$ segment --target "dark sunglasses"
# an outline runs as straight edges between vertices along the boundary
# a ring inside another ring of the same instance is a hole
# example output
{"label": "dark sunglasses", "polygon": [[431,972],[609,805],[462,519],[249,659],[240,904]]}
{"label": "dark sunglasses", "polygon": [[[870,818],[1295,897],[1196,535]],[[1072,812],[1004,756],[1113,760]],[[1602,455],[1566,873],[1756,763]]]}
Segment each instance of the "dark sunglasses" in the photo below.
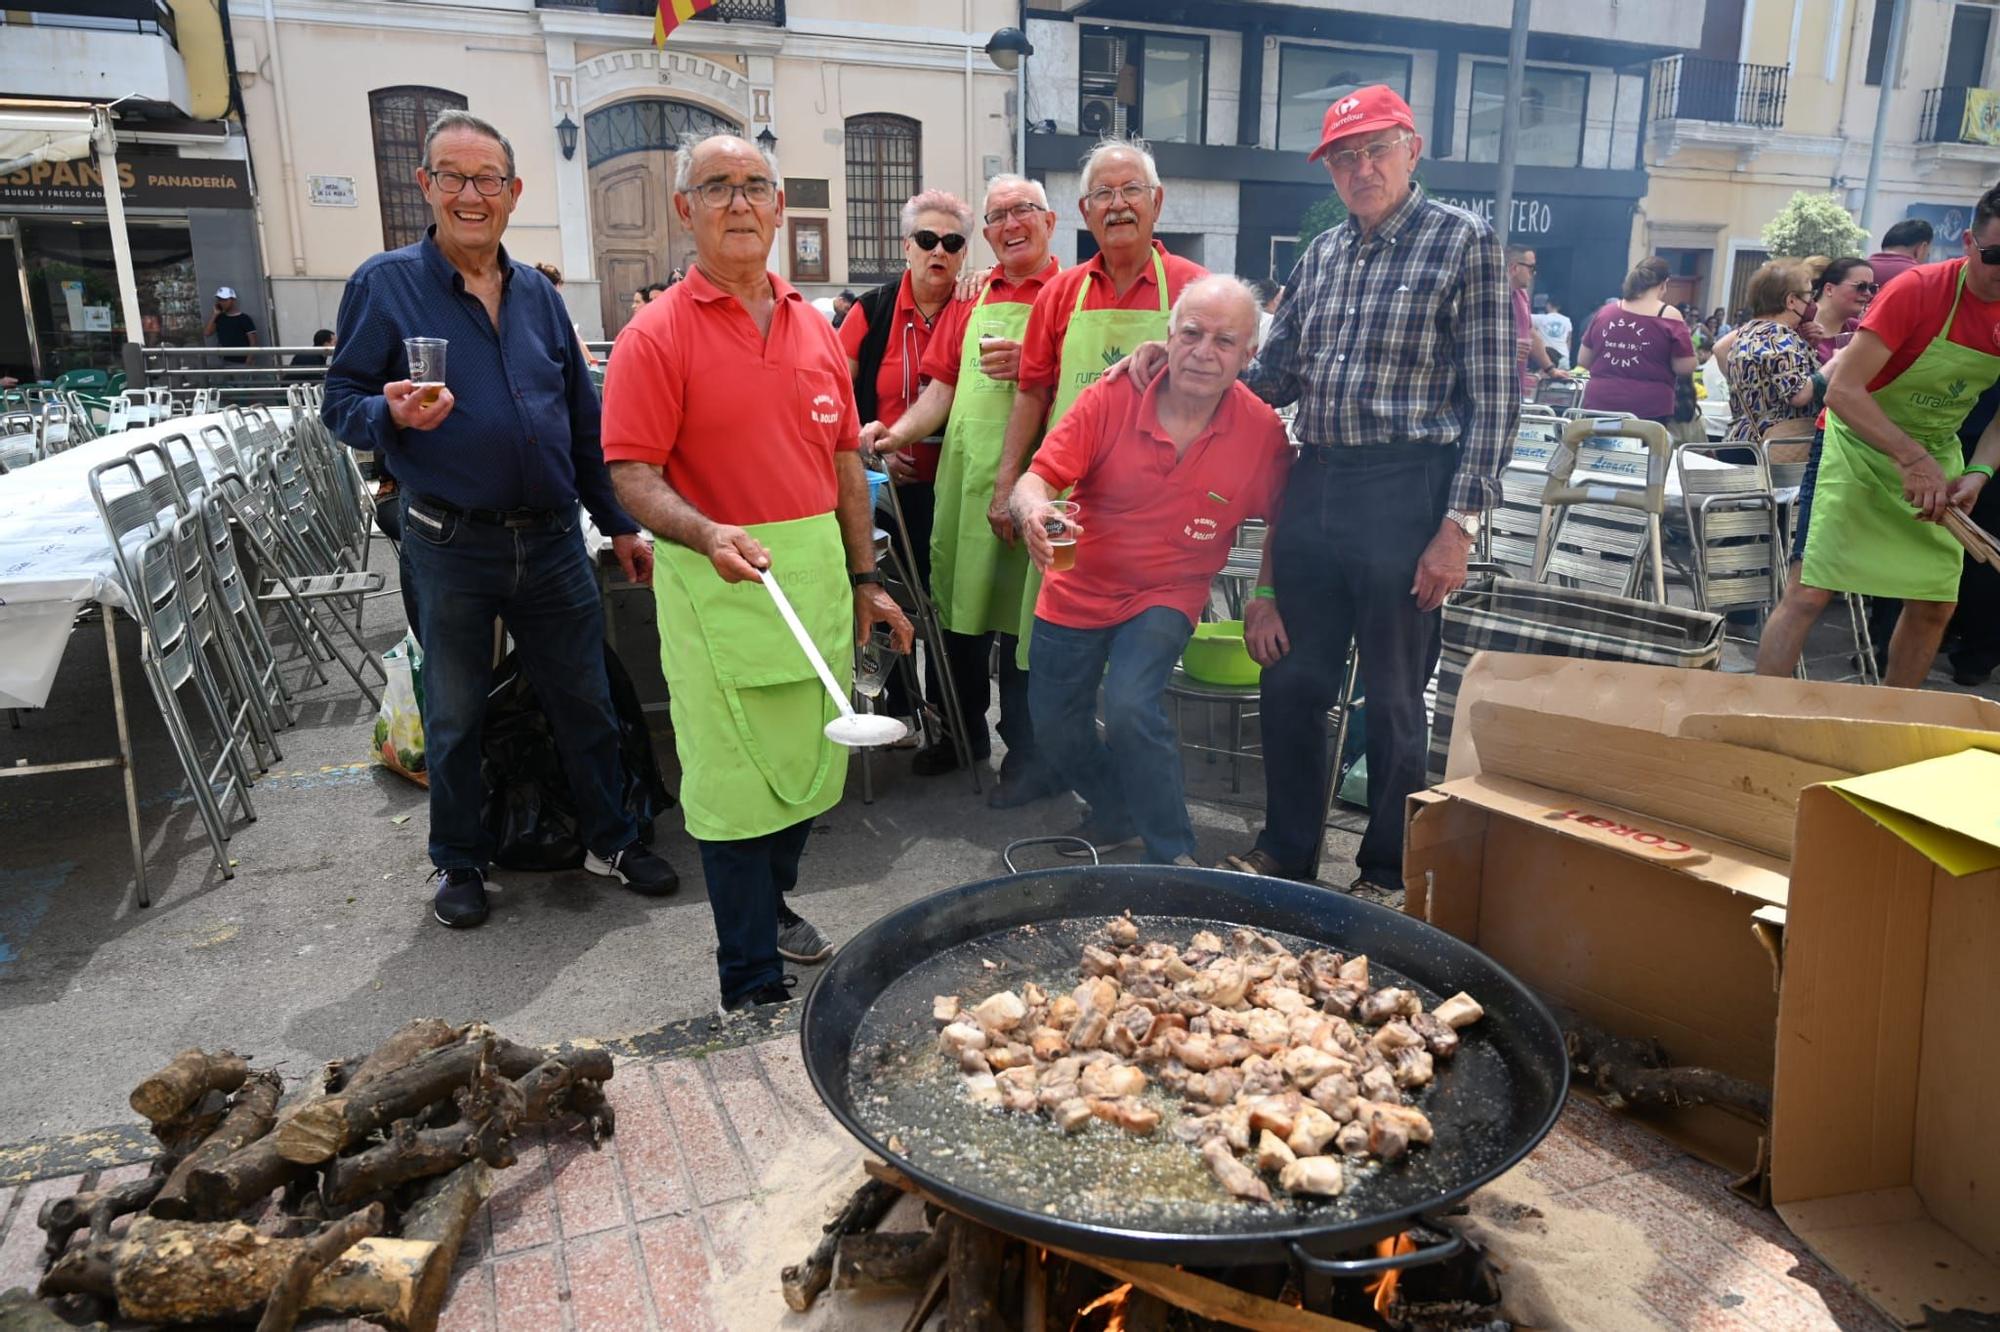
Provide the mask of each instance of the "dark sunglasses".
{"label": "dark sunglasses", "polygon": [[929,230],[919,230],[910,237],[921,249],[928,252],[941,245],[947,254],[957,254],[967,245],[967,237],[956,233],[941,235]]}
{"label": "dark sunglasses", "polygon": [[1977,251],[1982,262],[1988,265],[2000,266],[2000,245],[1979,247]]}
{"label": "dark sunglasses", "polygon": [[[1846,284],[1858,293],[1871,295],[1879,291],[1881,284],[1871,281],[1859,281]],[[1996,247],[1996,252],[2000,252],[2000,247]]]}

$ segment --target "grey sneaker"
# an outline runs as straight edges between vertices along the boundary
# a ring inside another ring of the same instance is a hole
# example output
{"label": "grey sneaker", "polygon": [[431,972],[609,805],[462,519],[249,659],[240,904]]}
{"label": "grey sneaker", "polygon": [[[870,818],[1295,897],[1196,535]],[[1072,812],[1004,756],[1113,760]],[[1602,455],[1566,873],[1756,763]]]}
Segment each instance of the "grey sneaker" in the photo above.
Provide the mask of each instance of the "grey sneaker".
{"label": "grey sneaker", "polygon": [[[1088,814],[1079,826],[1067,835],[1078,841],[1090,844],[1100,855],[1140,845],[1142,839],[1131,827],[1117,827],[1102,821],[1094,814]],[[1070,845],[1057,848],[1060,855],[1075,859],[1089,858],[1091,852],[1083,847]]]}
{"label": "grey sneaker", "polygon": [[800,916],[781,905],[779,912],[778,953],[783,958],[799,964],[816,964],[828,960],[835,951],[834,946],[817,928]]}

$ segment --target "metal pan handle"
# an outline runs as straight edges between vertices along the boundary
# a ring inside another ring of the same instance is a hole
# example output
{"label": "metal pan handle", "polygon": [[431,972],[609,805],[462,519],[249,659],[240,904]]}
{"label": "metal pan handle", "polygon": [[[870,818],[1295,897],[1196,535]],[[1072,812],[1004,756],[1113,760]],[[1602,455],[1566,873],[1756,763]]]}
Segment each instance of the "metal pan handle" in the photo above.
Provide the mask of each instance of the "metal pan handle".
{"label": "metal pan handle", "polygon": [[1059,835],[1020,839],[1009,843],[1003,850],[1003,861],[1010,873],[1021,873],[1013,858],[1016,851],[1035,846],[1062,844],[1080,846],[1088,850],[1092,866],[1101,864],[1096,847],[1087,840],[1075,836]]}
{"label": "metal pan handle", "polygon": [[1380,1274],[1386,1271],[1427,1265],[1445,1260],[1461,1252],[1467,1246],[1464,1236],[1446,1228],[1447,1238],[1436,1244],[1418,1248],[1410,1253],[1363,1259],[1342,1260],[1318,1258],[1306,1252],[1296,1240],[1288,1244],[1293,1260],[1303,1268],[1328,1277],[1343,1279]]}

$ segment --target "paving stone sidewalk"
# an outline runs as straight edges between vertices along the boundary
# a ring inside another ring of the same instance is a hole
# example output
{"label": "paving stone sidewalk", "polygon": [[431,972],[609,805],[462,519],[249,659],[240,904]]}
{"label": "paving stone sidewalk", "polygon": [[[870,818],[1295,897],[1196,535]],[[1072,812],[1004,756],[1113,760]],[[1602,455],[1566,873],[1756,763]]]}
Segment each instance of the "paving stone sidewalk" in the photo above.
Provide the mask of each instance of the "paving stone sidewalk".
{"label": "paving stone sidewalk", "polygon": [[[791,1314],[778,1294],[779,1269],[809,1252],[823,1222],[860,1180],[860,1150],[822,1107],[807,1081],[795,1034],[752,1028],[752,1043],[622,1058],[608,1092],[618,1111],[617,1133],[601,1152],[563,1134],[525,1142],[519,1165],[503,1172],[462,1256],[442,1325],[449,1332],[854,1332],[901,1327],[909,1299],[829,1294],[808,1315]],[[1789,1234],[1776,1216],[1729,1193],[1727,1175],[1577,1096],[1551,1134],[1524,1165],[1473,1197],[1471,1226],[1502,1268],[1510,1315],[1539,1327],[1717,1329],[1727,1332],[1886,1332],[1891,1326]],[[42,1236],[33,1220],[44,1199],[145,1172],[141,1163],[100,1172],[81,1170],[0,1189],[0,1289],[35,1281]]]}

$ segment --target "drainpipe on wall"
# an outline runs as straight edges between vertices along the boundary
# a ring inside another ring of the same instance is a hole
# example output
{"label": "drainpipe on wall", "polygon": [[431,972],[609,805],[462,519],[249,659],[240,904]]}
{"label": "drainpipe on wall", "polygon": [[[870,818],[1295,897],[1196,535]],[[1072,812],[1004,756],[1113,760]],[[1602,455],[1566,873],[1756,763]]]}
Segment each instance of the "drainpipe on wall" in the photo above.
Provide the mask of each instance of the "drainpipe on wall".
{"label": "drainpipe on wall", "polygon": [[1874,233],[1874,211],[1877,198],[1884,138],[1887,132],[1890,103],[1900,72],[1907,18],[1908,0],[1895,0],[1881,81],[1861,211],[1861,226],[1871,237]]}
{"label": "drainpipe on wall", "polygon": [[307,270],[304,252],[303,228],[299,208],[289,116],[285,102],[286,88],[276,22],[275,0],[264,0],[264,18],[271,65],[274,103],[281,153],[281,180],[291,248],[291,267],[294,275],[303,275]]}

